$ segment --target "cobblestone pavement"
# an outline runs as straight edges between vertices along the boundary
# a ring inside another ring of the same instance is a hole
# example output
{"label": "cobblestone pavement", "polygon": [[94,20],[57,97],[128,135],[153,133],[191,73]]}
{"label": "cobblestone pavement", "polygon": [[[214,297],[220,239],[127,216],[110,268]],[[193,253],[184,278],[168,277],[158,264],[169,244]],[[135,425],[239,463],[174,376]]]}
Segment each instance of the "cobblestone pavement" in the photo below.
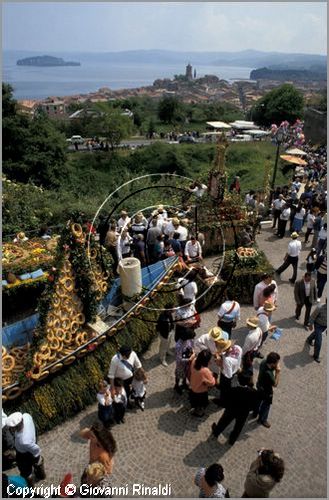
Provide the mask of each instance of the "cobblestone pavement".
{"label": "cobblestone pavement", "polygon": [[[273,322],[283,329],[283,335],[279,341],[268,339],[263,349],[264,355],[273,350],[280,352],[282,368],[280,385],[274,392],[274,399],[269,419],[272,424],[270,430],[260,426],[253,420],[248,423],[233,448],[226,443],[230,427],[216,440],[210,436],[210,424],[217,420],[222,411],[211,402],[204,418],[198,419],[189,414],[189,407],[186,395],[180,397],[174,393],[174,357],[170,356],[168,368],[160,365],[157,356],[158,340],[155,340],[143,358],[143,363],[149,374],[148,392],[145,412],[132,410],[126,414],[126,424],[114,427],[113,432],[118,444],[112,484],[116,486],[143,482],[148,486],[171,483],[173,497],[198,497],[198,490],[193,483],[193,475],[198,467],[220,461],[225,471],[225,484],[230,490],[231,497],[238,497],[242,494],[244,481],[250,465],[260,447],[272,447],[284,457],[286,464],[286,472],[283,480],[272,493],[277,497],[326,497],[326,471],[327,467],[326,438],[326,355],[327,339],[324,335],[321,364],[315,363],[304,343],[308,333],[304,330],[301,322],[294,319],[293,287],[288,282],[292,272],[290,268],[279,279],[279,307],[273,316]],[[68,470],[72,471],[77,484],[88,459],[88,444],[79,438],[78,431],[98,418],[96,403],[69,421],[40,437],[39,442],[42,448],[47,470],[47,484],[59,482]],[[269,257],[272,264],[277,267],[282,261],[290,238],[279,240],[272,234],[272,229],[265,229],[258,238],[259,245]],[[247,330],[244,326],[246,318],[253,313],[252,307],[243,306],[240,327],[233,332],[233,336],[241,346]],[[199,333],[203,333],[216,324],[216,309],[202,314],[202,323]],[[305,259],[308,249],[303,245],[298,276],[301,277],[305,267]],[[256,369],[260,363],[256,360]]]}

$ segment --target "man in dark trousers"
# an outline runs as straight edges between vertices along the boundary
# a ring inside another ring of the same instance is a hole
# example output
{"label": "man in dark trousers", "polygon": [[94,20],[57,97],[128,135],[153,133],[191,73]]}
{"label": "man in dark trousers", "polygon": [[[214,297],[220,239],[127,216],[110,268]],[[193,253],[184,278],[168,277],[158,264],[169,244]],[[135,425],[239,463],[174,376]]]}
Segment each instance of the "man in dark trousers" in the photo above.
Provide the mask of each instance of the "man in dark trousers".
{"label": "man in dark trousers", "polygon": [[46,475],[45,472],[43,459],[41,455],[41,450],[37,443],[35,426],[32,418],[30,414],[26,413],[15,412],[8,416],[6,422],[7,427],[11,430],[14,436],[14,443],[16,451],[16,460],[21,476],[25,478],[29,486],[33,487],[36,479],[38,480],[45,479]]}
{"label": "man in dark trousers", "polygon": [[295,283],[294,292],[295,299],[296,305],[296,319],[298,320],[301,314],[302,309],[305,304],[305,308],[304,327],[307,328],[309,321],[312,305],[316,304],[317,298],[317,291],[315,281],[312,277],[311,273],[306,272],[303,278]]}
{"label": "man in dark trousers", "polygon": [[262,395],[262,400],[258,412],[258,422],[265,427],[268,428],[272,425],[268,421],[268,417],[273,398],[273,388],[278,386],[281,369],[279,364],[280,356],[278,353],[272,352],[268,354],[267,358],[262,361],[259,368],[259,373],[257,383],[257,388]]}
{"label": "man in dark trousers", "polygon": [[291,265],[292,265],[293,269],[293,275],[291,279],[288,280],[292,283],[295,283],[297,277],[298,261],[299,255],[301,251],[301,243],[298,239],[298,233],[294,232],[291,235],[291,240],[288,245],[288,250],[284,258],[284,262],[275,272],[279,275]]}
{"label": "man in dark trousers", "polygon": [[212,434],[217,438],[234,419],[235,421],[235,425],[229,437],[228,444],[233,445],[240,434],[247,419],[250,411],[256,412],[262,399],[262,395],[259,391],[249,387],[242,387],[238,386],[230,389],[227,398],[226,407],[224,412],[217,424],[215,423],[212,424]]}
{"label": "man in dark trousers", "polygon": [[159,332],[160,338],[159,354],[160,360],[162,365],[166,367],[168,365],[166,361],[166,356],[168,353],[170,345],[170,342],[173,336],[174,325],[172,311],[171,311],[173,306],[171,304],[167,304],[164,311],[161,312],[158,318],[157,323],[157,331]]}
{"label": "man in dark trousers", "polygon": [[313,331],[310,336],[305,340],[309,345],[313,345],[314,340],[314,360],[318,363],[320,363],[320,358],[319,358],[322,342],[322,336],[323,332],[327,330],[327,299],[326,303],[315,309],[312,314],[310,318],[309,325],[309,329]]}

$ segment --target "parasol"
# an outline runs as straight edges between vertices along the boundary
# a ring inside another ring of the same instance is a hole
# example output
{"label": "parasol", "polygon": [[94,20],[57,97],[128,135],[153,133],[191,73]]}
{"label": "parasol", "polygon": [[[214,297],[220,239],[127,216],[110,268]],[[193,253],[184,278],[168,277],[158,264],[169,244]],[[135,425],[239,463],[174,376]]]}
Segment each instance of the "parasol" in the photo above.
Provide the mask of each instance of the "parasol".
{"label": "parasol", "polygon": [[303,166],[307,165],[307,162],[304,160],[295,156],[287,155],[280,155],[280,158],[286,161],[294,164]]}
{"label": "parasol", "polygon": [[307,154],[308,153],[306,153],[302,150],[298,148],[292,148],[288,149],[285,153],[291,155],[296,155],[303,156]]}

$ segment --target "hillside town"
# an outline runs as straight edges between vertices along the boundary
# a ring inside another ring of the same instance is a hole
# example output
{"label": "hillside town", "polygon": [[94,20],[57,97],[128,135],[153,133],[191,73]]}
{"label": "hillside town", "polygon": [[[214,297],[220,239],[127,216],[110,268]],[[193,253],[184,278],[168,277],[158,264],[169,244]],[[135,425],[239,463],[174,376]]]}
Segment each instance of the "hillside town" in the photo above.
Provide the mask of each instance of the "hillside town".
{"label": "hillside town", "polygon": [[[78,104],[105,102],[118,99],[122,100],[134,97],[147,97],[157,100],[167,96],[176,96],[185,103],[199,103],[224,102],[235,106],[245,113],[262,97],[269,91],[281,84],[283,82],[265,79],[255,80],[238,80],[229,82],[214,75],[206,75],[202,77],[197,77],[197,71],[188,63],[184,75],[177,75],[173,78],[157,79],[153,82],[153,85],[126,89],[113,90],[107,87],[103,87],[94,92],[61,97],[51,96],[45,99],[31,99],[18,101],[21,110],[32,116],[40,108],[53,118],[69,115],[68,109],[71,104]],[[295,81],[286,83],[293,83],[296,88],[302,92],[306,103],[310,101],[320,92],[326,88],[326,81]]]}

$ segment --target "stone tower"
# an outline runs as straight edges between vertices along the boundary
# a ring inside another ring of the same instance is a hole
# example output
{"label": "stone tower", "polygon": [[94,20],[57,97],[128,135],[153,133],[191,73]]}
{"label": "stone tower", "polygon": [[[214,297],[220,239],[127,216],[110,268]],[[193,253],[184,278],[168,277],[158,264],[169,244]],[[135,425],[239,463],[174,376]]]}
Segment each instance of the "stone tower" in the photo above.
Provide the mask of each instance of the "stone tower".
{"label": "stone tower", "polygon": [[186,67],[186,73],[185,75],[188,80],[192,80],[193,79],[192,72],[192,67],[190,63],[188,63],[188,65]]}

